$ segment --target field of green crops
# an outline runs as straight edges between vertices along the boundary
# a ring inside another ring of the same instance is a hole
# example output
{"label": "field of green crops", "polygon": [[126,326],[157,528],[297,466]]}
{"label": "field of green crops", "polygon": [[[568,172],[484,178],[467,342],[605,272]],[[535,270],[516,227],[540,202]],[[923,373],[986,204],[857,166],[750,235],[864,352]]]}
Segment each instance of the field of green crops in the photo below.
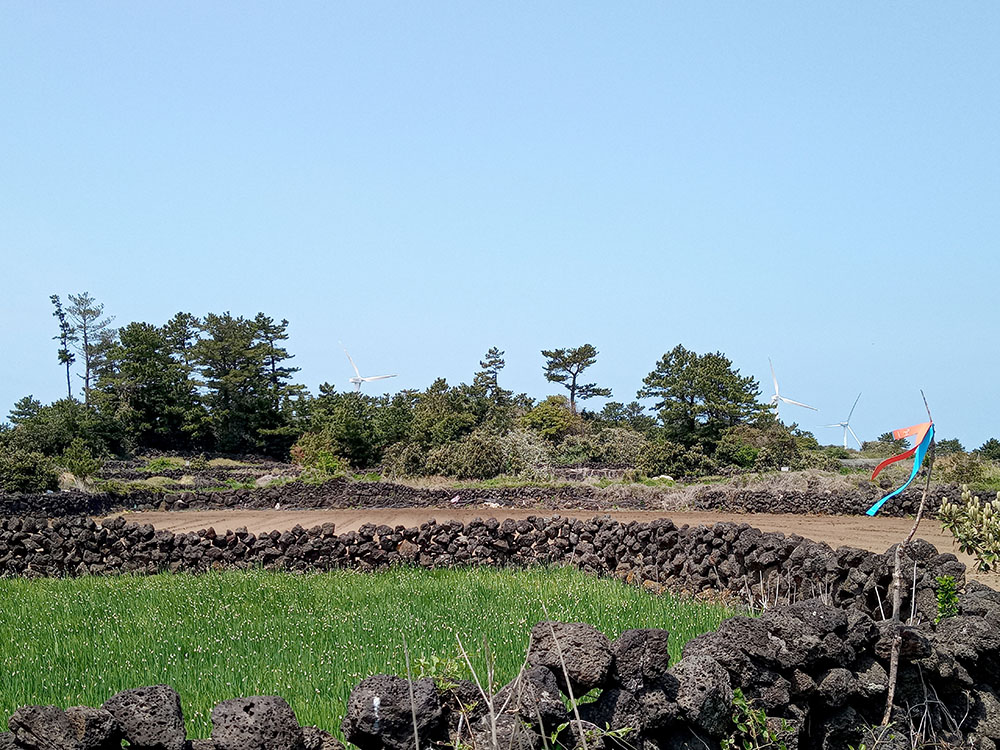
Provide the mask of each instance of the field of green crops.
{"label": "field of green crops", "polygon": [[376,574],[341,572],[305,576],[264,572],[47,580],[0,580],[0,732],[17,706],[28,704],[99,705],[120,689],[163,683],[173,685],[180,693],[190,736],[208,736],[210,708],[221,699],[262,694],[279,694],[291,704],[300,721],[338,732],[349,691],[364,677],[378,673],[406,674],[404,637],[414,671],[458,657],[457,636],[470,653],[477,672],[485,676],[487,659],[492,662],[499,685],[511,679],[521,665],[531,626],[547,614],[554,619],[590,622],[613,638],[628,628],[661,627],[669,629],[674,660],[685,642],[733,613],[720,606],[652,595],[614,580],[594,578],[569,568],[504,571],[477,569],[430,571],[400,568]]}

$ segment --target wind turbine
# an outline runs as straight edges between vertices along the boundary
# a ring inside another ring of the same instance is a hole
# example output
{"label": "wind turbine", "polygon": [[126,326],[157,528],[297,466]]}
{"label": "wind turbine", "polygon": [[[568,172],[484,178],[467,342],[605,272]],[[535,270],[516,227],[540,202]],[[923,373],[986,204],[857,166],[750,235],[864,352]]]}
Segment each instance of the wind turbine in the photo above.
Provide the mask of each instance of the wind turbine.
{"label": "wind turbine", "polygon": [[355,385],[355,392],[360,392],[361,386],[364,383],[388,378],[397,377],[397,374],[362,377],[358,368],[345,347],[344,350],[352,366],[356,373],[356,377],[349,378],[349,382]]}
{"label": "wind turbine", "polygon": [[862,443],[849,425],[849,421],[860,398],[861,393],[860,392],[848,416],[847,420],[834,424],[824,425],[824,427],[843,427],[843,446],[846,450],[848,446],[848,432],[853,436],[858,445],[859,449],[862,449]]}
{"label": "wind turbine", "polygon": [[780,395],[778,384],[774,370],[773,365],[769,357],[769,362],[773,380],[775,392],[771,399],[770,404],[775,407],[775,415],[778,419],[779,409],[779,403],[782,402],[818,411],[816,408],[797,401],[795,401]]}

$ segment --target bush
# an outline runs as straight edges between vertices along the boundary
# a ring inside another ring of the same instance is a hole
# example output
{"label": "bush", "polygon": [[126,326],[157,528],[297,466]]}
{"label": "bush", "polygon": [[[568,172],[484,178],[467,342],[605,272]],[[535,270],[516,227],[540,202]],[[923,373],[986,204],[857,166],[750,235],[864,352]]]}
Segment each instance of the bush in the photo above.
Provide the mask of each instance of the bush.
{"label": "bush", "polygon": [[577,466],[595,461],[599,451],[599,447],[595,438],[591,436],[570,434],[565,436],[552,451],[552,463],[558,466]]}
{"label": "bush", "polygon": [[50,460],[40,453],[10,446],[3,446],[0,450],[0,491],[7,493],[30,492],[43,492],[58,489],[58,476]]}
{"label": "bush", "polygon": [[595,459],[601,463],[619,465],[636,466],[642,452],[648,444],[648,440],[641,434],[631,429],[615,427],[602,429],[597,436],[598,453]]}
{"label": "bush", "polygon": [[447,443],[431,450],[427,458],[427,469],[430,473],[457,477],[463,479],[490,479],[504,473],[504,454],[497,435],[487,430],[478,430],[460,440]]}
{"label": "bush", "polygon": [[567,399],[562,396],[550,396],[522,417],[521,422],[522,426],[537,432],[543,437],[551,441],[556,442],[571,432],[579,431],[582,425],[582,419],[570,410]]}
{"label": "bush", "polygon": [[417,442],[397,442],[388,447],[384,453],[380,469],[382,474],[389,477],[421,476],[427,474],[427,450]]}
{"label": "bush", "polygon": [[953,503],[946,499],[942,503],[938,516],[944,528],[952,534],[962,551],[973,555],[977,561],[977,570],[984,571],[995,569],[1000,561],[1000,491],[993,501],[982,502],[978,496],[973,496],[967,485],[963,486],[960,502]]}
{"label": "bush", "polygon": [[976,454],[962,452],[946,455],[937,459],[933,466],[937,478],[943,481],[963,485],[973,485],[979,482],[984,476],[985,467]]}
{"label": "bush", "polygon": [[103,461],[94,457],[82,439],[74,438],[69,447],[65,449],[58,464],[71,473],[78,479],[86,479],[97,473],[103,467]]}
{"label": "bush", "polygon": [[348,468],[346,463],[336,452],[336,447],[332,439],[324,432],[307,432],[302,435],[291,448],[290,453],[292,462],[304,468],[331,475],[343,474]]}
{"label": "bush", "polygon": [[511,475],[539,479],[550,475],[550,455],[545,441],[536,433],[522,429],[515,429],[500,437],[499,441],[504,457],[504,473]]}
{"label": "bush", "polygon": [[672,477],[696,477],[703,476],[715,470],[716,466],[712,459],[704,455],[699,447],[687,448],[677,443],[665,440],[658,440],[647,444],[641,451],[636,466],[643,475],[650,477],[668,475]]}

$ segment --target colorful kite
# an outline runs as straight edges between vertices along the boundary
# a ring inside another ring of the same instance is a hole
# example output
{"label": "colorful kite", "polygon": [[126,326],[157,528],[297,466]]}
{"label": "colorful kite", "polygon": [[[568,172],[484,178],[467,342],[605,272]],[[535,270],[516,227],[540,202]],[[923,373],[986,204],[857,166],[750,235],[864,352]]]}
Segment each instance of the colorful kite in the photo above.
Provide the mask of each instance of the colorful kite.
{"label": "colorful kite", "polygon": [[914,458],[913,466],[910,476],[902,486],[882,498],[867,510],[867,515],[874,516],[885,503],[889,499],[902,492],[913,480],[916,476],[933,439],[934,433],[934,422],[926,422],[893,431],[892,436],[897,440],[908,437],[915,436],[915,446],[899,455],[886,459],[877,466],[872,475],[873,481],[881,471],[890,464],[912,457]]}

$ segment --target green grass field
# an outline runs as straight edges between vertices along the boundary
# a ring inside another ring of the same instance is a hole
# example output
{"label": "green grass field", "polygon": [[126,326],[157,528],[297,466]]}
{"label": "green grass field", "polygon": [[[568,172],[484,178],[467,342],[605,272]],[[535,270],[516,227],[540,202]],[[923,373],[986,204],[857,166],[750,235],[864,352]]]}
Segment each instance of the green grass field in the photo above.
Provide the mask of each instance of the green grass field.
{"label": "green grass field", "polygon": [[548,613],[554,619],[590,622],[613,638],[628,628],[661,627],[671,630],[671,654],[676,660],[684,643],[734,614],[722,606],[653,595],[614,580],[594,578],[569,568],[504,571],[476,569],[430,571],[399,568],[376,574],[340,572],[304,576],[260,571],[64,580],[0,580],[0,732],[14,709],[24,704],[99,705],[120,689],[163,683],[170,684],[180,692],[189,735],[203,738],[211,732],[210,709],[220,699],[274,693],[289,701],[300,721],[338,732],[349,692],[362,678],[378,673],[406,674],[404,635],[415,672],[419,661],[448,660],[458,657],[456,634],[471,653],[478,673],[485,676],[486,659],[492,659],[498,684],[511,680],[522,662],[530,627]]}

